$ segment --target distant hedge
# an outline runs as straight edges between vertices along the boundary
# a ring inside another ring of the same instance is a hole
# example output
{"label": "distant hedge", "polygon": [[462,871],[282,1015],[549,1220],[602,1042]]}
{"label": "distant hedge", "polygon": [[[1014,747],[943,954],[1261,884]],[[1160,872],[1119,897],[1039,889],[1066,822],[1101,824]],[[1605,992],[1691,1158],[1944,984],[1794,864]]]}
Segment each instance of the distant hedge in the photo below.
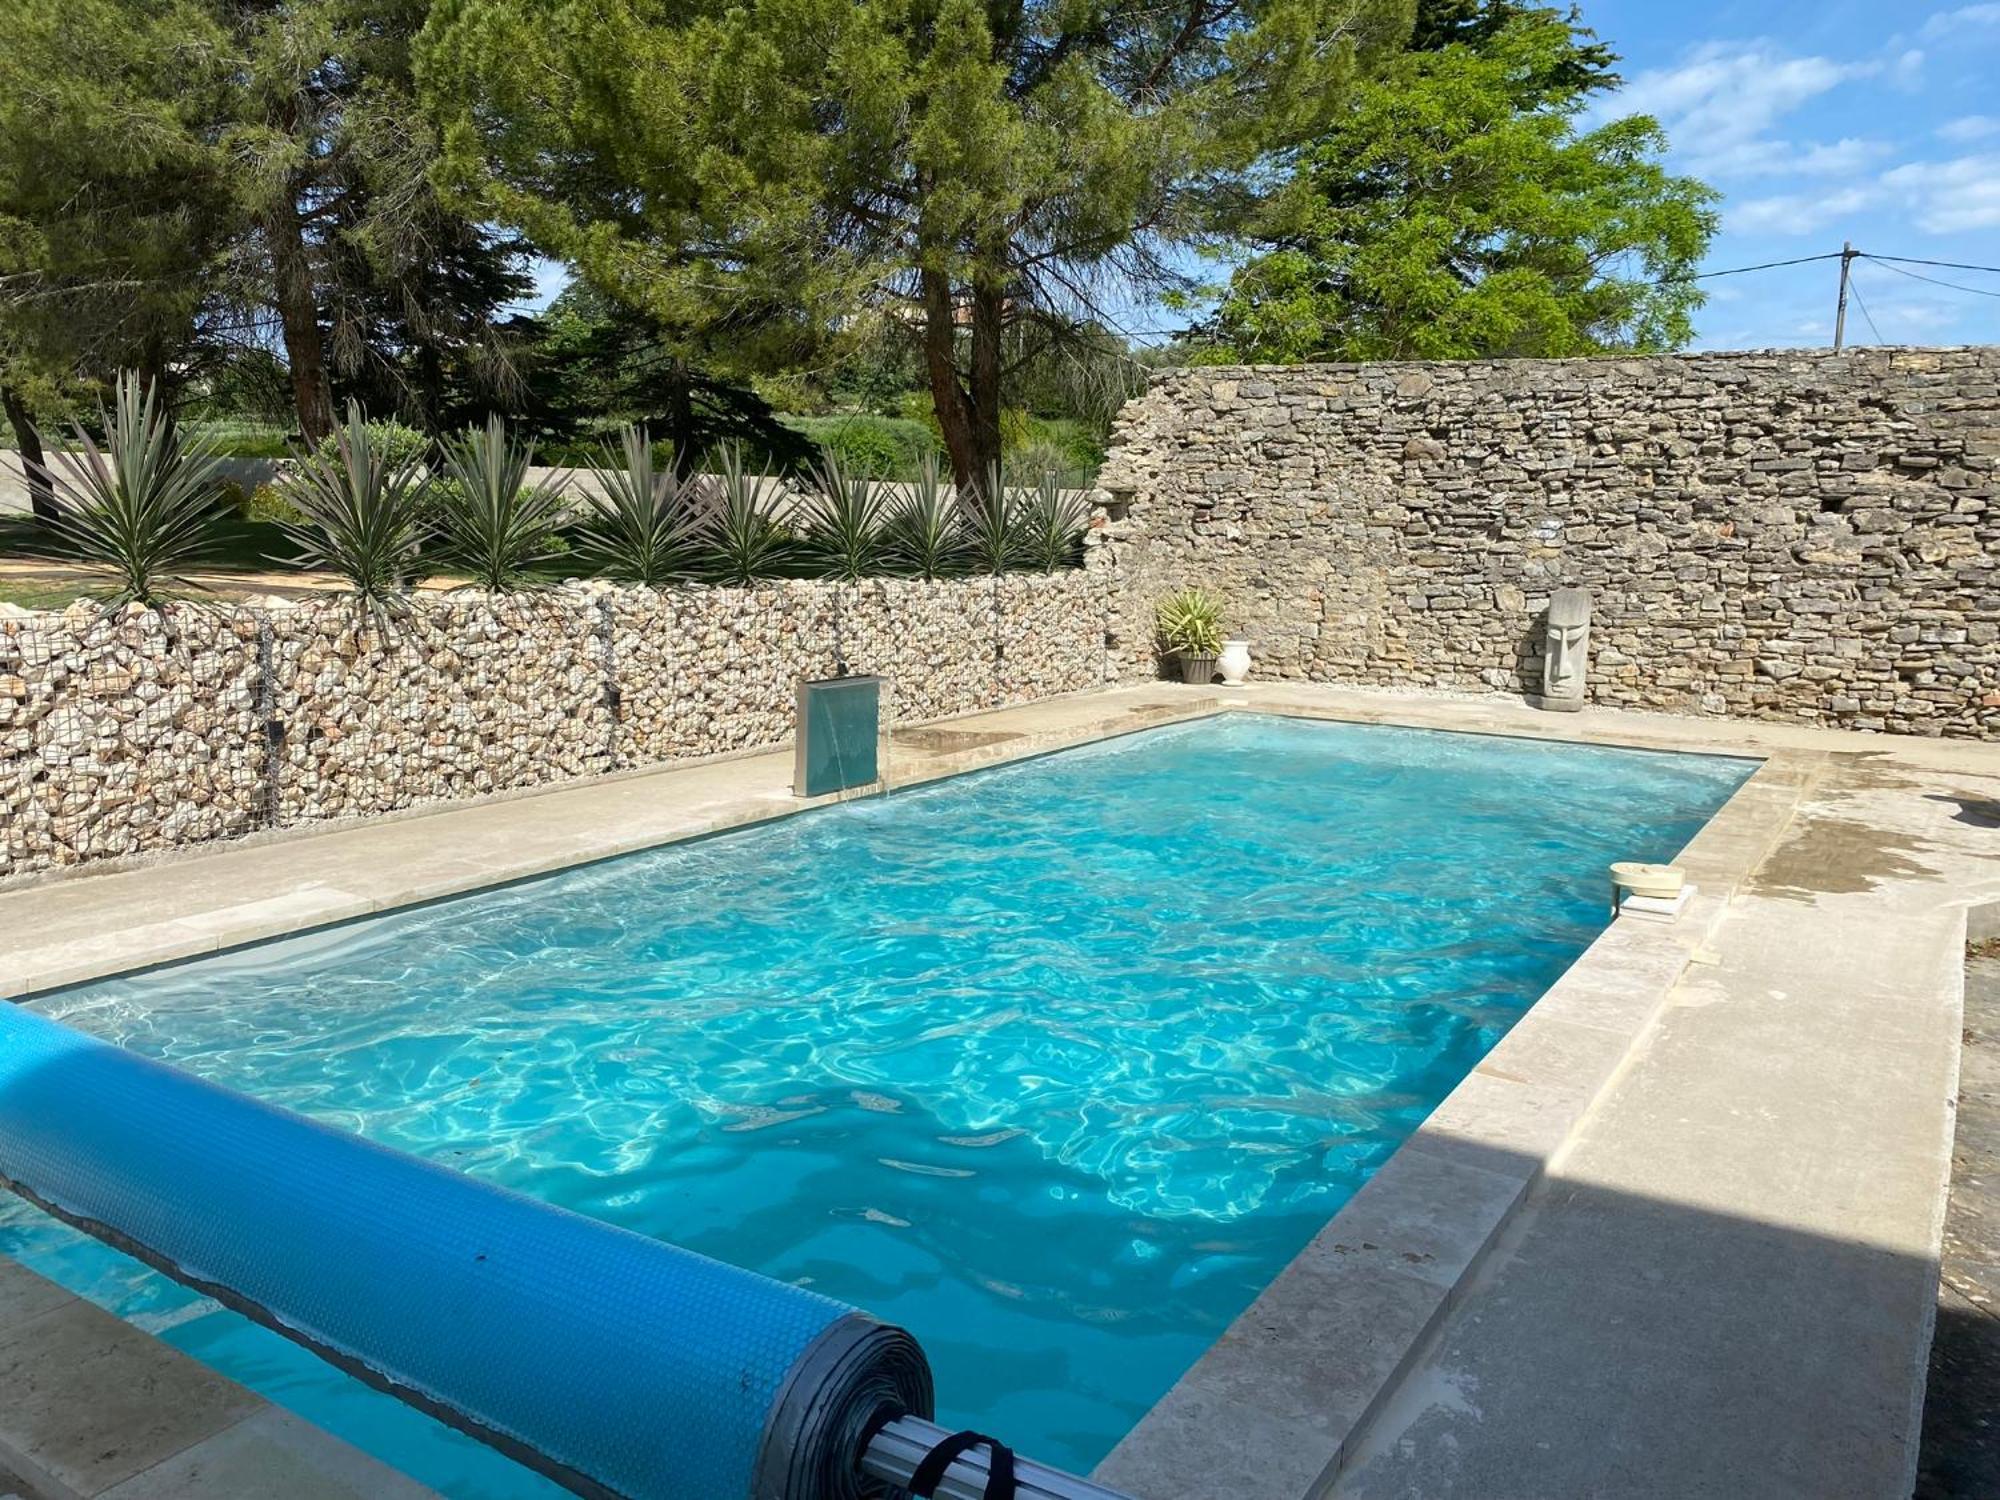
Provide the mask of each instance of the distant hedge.
{"label": "distant hedge", "polygon": [[924,458],[942,452],[936,435],[925,423],[907,418],[862,414],[809,417],[781,416],[782,423],[831,453],[845,467],[854,472],[899,479],[911,478]]}

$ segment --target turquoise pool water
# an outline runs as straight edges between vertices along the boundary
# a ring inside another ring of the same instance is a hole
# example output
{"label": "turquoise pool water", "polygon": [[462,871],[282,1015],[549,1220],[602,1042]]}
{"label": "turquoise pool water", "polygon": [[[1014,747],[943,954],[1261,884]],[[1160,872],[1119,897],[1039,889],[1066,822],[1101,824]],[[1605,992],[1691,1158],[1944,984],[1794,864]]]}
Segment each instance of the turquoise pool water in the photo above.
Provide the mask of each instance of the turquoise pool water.
{"label": "turquoise pool water", "polygon": [[[1749,762],[1235,715],[1170,728],[40,1000],[47,1013],[209,1078],[532,1194],[848,1300],[913,1330],[936,1365],[942,1420],[996,1432],[1042,1460],[1087,1471],[1600,931],[1608,861],[1670,858],[1754,767]],[[452,1495],[483,1498],[556,1493],[525,1471],[323,1366],[289,1344],[13,1201],[0,1206],[0,1248]]]}

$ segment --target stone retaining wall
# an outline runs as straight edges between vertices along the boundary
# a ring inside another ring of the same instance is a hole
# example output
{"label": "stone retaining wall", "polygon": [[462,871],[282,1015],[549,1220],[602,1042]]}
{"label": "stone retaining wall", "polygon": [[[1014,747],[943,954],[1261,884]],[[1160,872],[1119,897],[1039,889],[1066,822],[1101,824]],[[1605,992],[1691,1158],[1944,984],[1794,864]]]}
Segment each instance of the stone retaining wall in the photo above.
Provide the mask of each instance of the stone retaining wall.
{"label": "stone retaining wall", "polygon": [[93,607],[0,618],[0,877],[240,835],[250,831],[536,786],[643,764],[778,744],[790,738],[796,680],[846,670],[888,676],[885,716],[892,722],[918,721],[1102,685],[1106,600],[1093,577],[1072,572],[961,581],[778,582],[749,589],[626,590],[597,586],[539,595],[427,597],[387,633],[361,622],[345,601],[223,609],[184,605],[107,614]]}
{"label": "stone retaining wall", "polygon": [[1214,586],[1227,600],[1229,633],[1253,639],[1260,674],[1372,685],[1539,691],[1542,616],[1553,588],[1577,584],[1595,595],[1590,699],[1602,703],[1938,735],[2000,737],[2000,348],[1690,355],[1639,359],[1192,369],[1166,372],[1124,412],[1100,484],[1106,495],[1091,566],[1118,587],[1116,672],[1151,675],[1150,606],[1163,591],[1191,582]]}

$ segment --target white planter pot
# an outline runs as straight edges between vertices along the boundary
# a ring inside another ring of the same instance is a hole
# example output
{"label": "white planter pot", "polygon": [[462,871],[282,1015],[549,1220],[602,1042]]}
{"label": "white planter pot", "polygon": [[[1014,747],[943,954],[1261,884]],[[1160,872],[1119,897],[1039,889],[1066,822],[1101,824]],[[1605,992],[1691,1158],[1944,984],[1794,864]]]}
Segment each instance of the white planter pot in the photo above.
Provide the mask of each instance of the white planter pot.
{"label": "white planter pot", "polygon": [[1224,683],[1235,686],[1244,682],[1250,671],[1252,662],[1248,642],[1243,640],[1229,640],[1224,643],[1224,647],[1216,661]]}

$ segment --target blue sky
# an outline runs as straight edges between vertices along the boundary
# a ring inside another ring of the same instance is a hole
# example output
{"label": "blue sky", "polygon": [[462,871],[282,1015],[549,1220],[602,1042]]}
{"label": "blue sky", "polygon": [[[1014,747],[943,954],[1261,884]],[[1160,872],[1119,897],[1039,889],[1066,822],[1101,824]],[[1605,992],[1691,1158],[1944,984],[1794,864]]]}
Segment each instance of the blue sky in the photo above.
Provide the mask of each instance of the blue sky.
{"label": "blue sky", "polygon": [[[1583,19],[1622,55],[1625,84],[1596,114],[1653,113],[1669,131],[1672,163],[1723,191],[1722,225],[1704,268],[1717,269],[1835,250],[1848,239],[1861,251],[2000,266],[2000,3],[1929,3],[1925,0],[1582,0]],[[1708,281],[1709,303],[1698,316],[1699,347],[1813,346],[1830,341],[1837,279],[1836,261]],[[2000,342],[2000,297],[1947,290],[1866,260],[1855,262],[1855,284],[1883,343]],[[1901,270],[2000,293],[2000,276],[1908,265]],[[1851,342],[1878,342],[1866,316],[1851,303],[1847,331]]]}

